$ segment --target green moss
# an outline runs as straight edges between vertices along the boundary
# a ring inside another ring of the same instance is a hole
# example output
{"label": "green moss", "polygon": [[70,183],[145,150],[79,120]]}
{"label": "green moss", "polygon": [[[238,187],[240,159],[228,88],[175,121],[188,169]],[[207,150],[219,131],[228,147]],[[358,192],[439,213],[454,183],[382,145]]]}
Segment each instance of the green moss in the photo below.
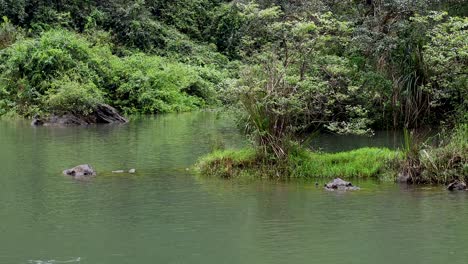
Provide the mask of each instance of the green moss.
{"label": "green moss", "polygon": [[346,152],[334,153],[320,153],[300,148],[292,152],[285,163],[275,163],[261,155],[251,148],[248,149],[219,151],[209,154],[199,160],[196,166],[198,173],[208,176],[214,176],[226,178],[239,177],[254,177],[313,178],[358,177],[363,178],[372,177],[387,178],[388,172],[393,172],[391,164],[401,157],[401,153],[384,148],[363,148]]}

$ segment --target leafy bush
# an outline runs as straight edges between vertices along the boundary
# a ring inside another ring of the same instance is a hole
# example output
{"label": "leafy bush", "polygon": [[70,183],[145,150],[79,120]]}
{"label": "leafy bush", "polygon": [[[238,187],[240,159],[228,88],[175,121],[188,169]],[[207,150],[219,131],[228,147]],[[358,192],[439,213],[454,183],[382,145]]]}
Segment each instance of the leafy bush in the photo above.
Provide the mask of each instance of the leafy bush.
{"label": "leafy bush", "polygon": [[458,114],[455,118],[463,118],[463,116],[468,110],[468,72],[467,68],[468,62],[468,18],[448,17],[445,22],[439,24],[429,31],[429,41],[425,47],[423,53],[427,64],[429,75],[427,87],[431,92],[433,96],[433,102],[431,102],[438,112],[445,113],[455,110]]}
{"label": "leafy bush", "polygon": [[45,104],[49,112],[60,114],[70,113],[82,115],[87,115],[93,112],[97,105],[104,101],[102,92],[92,83],[82,83],[70,80],[66,78],[65,79],[55,80],[51,83],[51,89],[46,92],[45,99]]}
{"label": "leafy bush", "polygon": [[[100,37],[92,38],[93,43],[83,36],[64,30],[54,29],[43,33],[38,39],[22,39],[1,52],[0,96],[2,107],[15,108],[21,115],[31,115],[38,111],[77,111],[85,113],[98,101],[107,101],[126,112],[157,113],[192,110],[216,102],[215,93],[225,74],[212,67],[193,66],[181,63],[171,62],[165,58],[138,53],[121,58],[112,54],[110,46],[103,43]],[[76,104],[71,102],[77,98]],[[77,106],[82,103],[82,107]]]}
{"label": "leafy bush", "polygon": [[52,7],[42,5],[38,5],[36,12],[30,26],[32,31],[39,33],[56,28],[62,28],[73,29],[73,24],[72,13],[68,12],[59,11]]}
{"label": "leafy bush", "polygon": [[133,1],[127,5],[116,6],[109,10],[109,19],[106,20],[104,27],[111,30],[116,37],[118,41],[129,47],[136,48],[146,51],[150,51],[156,49],[160,49],[165,47],[165,39],[167,27],[158,21],[151,18],[149,14],[149,10],[144,6],[144,1]]}
{"label": "leafy bush", "polygon": [[97,84],[103,81],[99,75],[102,60],[103,61],[111,55],[109,51],[102,47],[91,47],[89,42],[76,34],[62,30],[51,30],[43,34],[37,39],[26,39],[19,41],[10,47],[4,50],[0,55],[3,59],[2,68],[4,69],[1,74],[0,83],[0,89],[3,89],[9,100],[16,102],[17,108],[20,114],[29,115],[38,109],[45,109],[44,101],[45,95],[50,93],[55,90],[55,81],[63,78],[63,76],[68,76],[76,82],[85,83],[91,82]]}
{"label": "leafy bush", "polygon": [[9,46],[15,42],[18,37],[20,37],[21,33],[19,29],[12,24],[9,19],[5,16],[4,15],[3,20],[3,21],[0,25],[0,50],[5,48]]}
{"label": "leafy bush", "polygon": [[215,84],[216,80],[211,81],[204,78],[200,75],[206,69],[198,67],[185,65],[181,63],[170,63],[165,59],[155,56],[149,56],[142,54],[136,54],[125,58],[112,60],[113,78],[109,95],[116,106],[127,112],[157,113],[189,111],[205,105],[207,102],[211,102],[215,94]]}
{"label": "leafy bush", "polygon": [[207,66],[214,65],[219,68],[224,68],[230,63],[227,57],[217,51],[217,47],[214,45],[201,44],[193,41],[183,34],[174,29],[166,28],[165,45],[164,49],[158,50],[157,53],[166,57],[172,58],[176,61],[197,66]]}

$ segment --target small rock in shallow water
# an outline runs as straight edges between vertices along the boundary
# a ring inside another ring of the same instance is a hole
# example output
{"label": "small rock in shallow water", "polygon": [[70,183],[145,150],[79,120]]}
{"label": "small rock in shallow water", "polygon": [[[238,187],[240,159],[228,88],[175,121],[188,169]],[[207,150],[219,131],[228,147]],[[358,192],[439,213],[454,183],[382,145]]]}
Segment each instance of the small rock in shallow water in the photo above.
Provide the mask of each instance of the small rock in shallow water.
{"label": "small rock in shallow water", "polygon": [[130,169],[128,172],[132,174],[135,173],[136,173],[136,169]]}
{"label": "small rock in shallow water", "polygon": [[79,165],[73,168],[69,169],[63,171],[63,174],[75,177],[75,178],[79,178],[86,177],[96,176],[96,172],[90,165],[86,164],[82,165]]}
{"label": "small rock in shallow water", "polygon": [[333,180],[334,181],[328,183],[324,186],[326,190],[331,190],[329,191],[337,190],[348,191],[360,190],[360,188],[352,185],[352,183],[345,181],[339,178],[337,178]]}

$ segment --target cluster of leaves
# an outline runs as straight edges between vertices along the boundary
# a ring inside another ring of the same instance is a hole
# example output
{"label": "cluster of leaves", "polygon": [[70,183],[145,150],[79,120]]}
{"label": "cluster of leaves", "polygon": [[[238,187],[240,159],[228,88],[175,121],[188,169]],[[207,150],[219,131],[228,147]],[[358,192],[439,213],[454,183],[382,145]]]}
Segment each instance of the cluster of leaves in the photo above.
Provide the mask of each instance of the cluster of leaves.
{"label": "cluster of leaves", "polygon": [[27,38],[21,40],[1,51],[0,98],[2,109],[14,109],[22,115],[31,115],[37,112],[69,112],[76,111],[86,114],[98,103],[107,102],[127,112],[135,112],[154,113],[192,110],[209,103],[213,103],[215,92],[223,79],[223,73],[207,66],[192,66],[175,62],[156,56],[150,56],[138,53],[119,58],[111,53],[111,47],[98,41],[94,44],[83,36],[64,30],[50,30],[33,39]]}
{"label": "cluster of leaves", "polygon": [[21,36],[22,33],[14,26],[6,16],[2,17],[3,21],[0,25],[0,50],[5,48],[9,46],[14,43],[17,39],[17,38]]}
{"label": "cluster of leaves", "polygon": [[[456,57],[460,58],[464,57],[463,45],[460,40],[466,39],[466,29],[464,30],[462,25],[465,18],[451,17],[445,12],[433,11],[439,7],[446,7],[449,2],[455,3],[459,1],[441,1],[420,0],[418,1],[369,1],[370,5],[364,6],[357,12],[361,14],[361,19],[357,21],[353,41],[356,52],[365,58],[365,65],[372,68],[390,82],[391,88],[386,92],[385,107],[385,116],[381,117],[382,123],[391,124],[392,127],[402,127],[415,128],[427,125],[438,125],[439,120],[448,118],[460,104],[460,100],[454,100],[446,98],[459,98],[460,89],[451,89],[447,92],[439,83],[444,80],[448,81],[452,87],[461,87],[453,79],[438,75],[434,68],[438,68],[438,63],[434,58],[438,56],[431,51],[439,48],[436,39],[436,35],[445,37],[448,42],[458,42],[457,46],[451,46],[452,57],[448,55],[447,59]],[[446,8],[452,13],[459,13],[451,9]],[[443,51],[450,46],[441,47]],[[445,52],[439,55],[446,56]]]}
{"label": "cluster of leaves", "polygon": [[[449,110],[456,112],[454,116],[459,119],[454,122],[467,122],[468,104],[468,72],[467,68],[468,62],[468,18],[448,17],[442,13],[440,18],[444,21],[436,25],[428,34],[429,40],[424,48],[423,53],[428,69],[428,77],[426,89],[430,91],[432,95],[432,105],[442,112]],[[440,117],[445,119],[445,116]]]}
{"label": "cluster of leaves", "polygon": [[139,53],[125,58],[113,60],[112,71],[113,78],[107,85],[109,88],[109,97],[115,106],[127,112],[153,113],[189,111],[208,104],[214,104],[216,91],[222,80],[222,73],[212,68],[195,66],[190,66],[179,63],[171,63],[161,57],[149,56]]}

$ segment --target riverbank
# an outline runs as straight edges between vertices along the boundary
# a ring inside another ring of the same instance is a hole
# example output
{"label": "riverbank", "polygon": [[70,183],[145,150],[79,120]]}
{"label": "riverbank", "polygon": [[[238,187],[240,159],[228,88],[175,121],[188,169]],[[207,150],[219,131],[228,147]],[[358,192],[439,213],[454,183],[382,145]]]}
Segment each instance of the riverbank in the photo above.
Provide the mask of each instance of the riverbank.
{"label": "riverbank", "polygon": [[350,151],[334,153],[326,153],[314,152],[303,148],[299,148],[289,154],[288,158],[283,162],[278,162],[273,160],[269,160],[257,152],[252,148],[246,148],[238,150],[232,150],[216,151],[201,158],[195,166],[197,172],[203,175],[225,178],[235,178],[242,177],[265,178],[283,177],[296,178],[332,178],[339,177],[348,178],[352,177],[359,178],[367,178],[374,177],[389,180],[393,180],[396,173],[394,164],[402,158],[402,153],[384,148],[362,148]]}

